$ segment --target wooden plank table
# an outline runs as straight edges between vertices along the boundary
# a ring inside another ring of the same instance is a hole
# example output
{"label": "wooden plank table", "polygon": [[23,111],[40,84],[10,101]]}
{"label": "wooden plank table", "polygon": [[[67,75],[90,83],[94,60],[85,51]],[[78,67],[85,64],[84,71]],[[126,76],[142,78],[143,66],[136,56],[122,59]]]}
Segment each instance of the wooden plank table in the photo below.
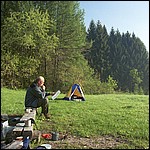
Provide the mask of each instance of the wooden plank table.
{"label": "wooden plank table", "polygon": [[[32,118],[35,122],[36,110],[37,109],[32,109],[31,113],[30,111],[26,112],[25,113],[20,120],[20,123],[17,123],[14,129],[13,128],[13,133],[16,138],[22,136],[24,140],[28,135],[31,140],[34,132],[33,131],[33,125],[31,121]],[[23,143],[22,139],[21,141],[19,140],[16,140],[12,141],[9,145],[8,143],[5,147],[4,145],[4,149],[21,149],[23,144]]]}
{"label": "wooden plank table", "polygon": [[35,120],[36,112],[36,110],[32,110],[31,112],[27,113],[24,114],[20,120],[20,121],[24,123],[20,123],[16,124],[15,129],[14,127],[13,132],[16,137],[19,136],[23,136],[24,138],[28,136],[29,136],[31,140],[33,132],[33,124],[32,124],[30,119],[31,119]]}
{"label": "wooden plank table", "polygon": [[1,148],[5,149],[21,149],[22,148],[23,142],[19,140],[15,140],[13,141],[9,144],[8,144],[5,146]]}

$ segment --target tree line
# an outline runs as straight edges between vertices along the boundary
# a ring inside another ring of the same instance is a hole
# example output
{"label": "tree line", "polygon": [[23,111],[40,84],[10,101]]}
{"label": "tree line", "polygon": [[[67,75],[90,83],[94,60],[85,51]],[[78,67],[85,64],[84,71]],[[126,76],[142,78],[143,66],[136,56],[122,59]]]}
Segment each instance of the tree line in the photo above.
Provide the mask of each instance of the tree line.
{"label": "tree line", "polygon": [[50,90],[55,91],[59,89],[63,92],[67,92],[70,87],[73,83],[79,83],[87,94],[111,93],[117,90],[133,92],[143,90],[144,94],[147,94],[149,90],[148,85],[148,62],[149,60],[147,52],[144,45],[140,39],[134,35],[131,37],[129,33],[120,35],[119,31],[116,32],[112,29],[109,36],[105,26],[102,26],[100,22],[95,25],[94,21],[91,21],[88,31],[86,33],[86,28],[84,22],[84,10],[80,10],[80,3],[76,1],[1,1],[1,79],[1,84],[10,88],[27,88],[32,81],[38,76],[43,75],[46,80],[46,85]]}
{"label": "tree line", "polygon": [[149,91],[149,58],[148,53],[145,46],[141,40],[132,33],[132,36],[128,31],[125,33],[120,33],[118,29],[115,31],[112,26],[112,28],[109,35],[107,32],[105,25],[102,26],[102,25],[98,19],[97,24],[95,24],[94,20],[92,20],[88,29],[87,36],[87,38],[88,42],[92,42],[92,46],[89,50],[85,52],[85,56],[88,61],[89,65],[93,68],[94,68],[94,72],[102,82],[103,82],[107,81],[107,77],[110,75],[113,79],[117,81],[118,85],[117,89],[123,91],[139,93],[140,92],[148,93]]}

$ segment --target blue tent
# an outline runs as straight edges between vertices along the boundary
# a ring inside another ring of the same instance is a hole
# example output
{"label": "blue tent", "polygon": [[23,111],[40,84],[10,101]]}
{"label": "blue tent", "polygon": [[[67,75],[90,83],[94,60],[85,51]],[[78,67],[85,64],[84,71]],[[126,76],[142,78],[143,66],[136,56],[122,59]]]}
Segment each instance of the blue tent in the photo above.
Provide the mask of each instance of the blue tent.
{"label": "blue tent", "polygon": [[70,89],[66,96],[62,99],[67,100],[82,99],[80,100],[85,101],[85,98],[82,90],[80,85],[78,84],[74,84]]}

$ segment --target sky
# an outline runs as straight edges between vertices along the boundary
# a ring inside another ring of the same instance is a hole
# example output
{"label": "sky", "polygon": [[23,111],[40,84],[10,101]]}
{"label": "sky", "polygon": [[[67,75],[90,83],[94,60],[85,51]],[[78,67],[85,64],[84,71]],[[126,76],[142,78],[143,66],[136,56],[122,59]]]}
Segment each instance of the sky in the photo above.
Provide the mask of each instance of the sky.
{"label": "sky", "polygon": [[86,28],[87,29],[88,29],[91,21],[93,19],[95,23],[96,24],[98,20],[100,21],[103,26],[104,24],[107,30],[108,34],[110,33],[112,26],[116,32],[117,28],[121,34],[124,33],[128,32],[132,35],[133,31],[135,35],[135,36],[139,38],[143,42],[146,47],[146,48],[149,53],[149,1],[79,1],[80,3],[80,9],[85,11],[84,17],[84,21]]}

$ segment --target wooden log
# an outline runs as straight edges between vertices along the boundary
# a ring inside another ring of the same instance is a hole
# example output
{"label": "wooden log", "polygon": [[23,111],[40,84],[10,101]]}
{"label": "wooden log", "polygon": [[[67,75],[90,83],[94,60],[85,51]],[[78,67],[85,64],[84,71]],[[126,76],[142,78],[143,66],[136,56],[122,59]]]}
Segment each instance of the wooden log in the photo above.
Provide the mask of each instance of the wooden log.
{"label": "wooden log", "polygon": [[22,121],[26,121],[30,119],[30,118],[35,119],[36,114],[36,110],[33,110],[33,111],[29,113],[25,113],[21,119],[19,120]]}
{"label": "wooden log", "polygon": [[24,127],[23,136],[25,139],[28,135],[31,140],[33,133],[33,126],[28,126],[30,127]]}
{"label": "wooden log", "polygon": [[7,144],[7,145],[2,148],[4,149],[21,149],[23,144],[23,142],[19,140],[16,140],[12,142],[13,143]]}
{"label": "wooden log", "polygon": [[[13,128],[13,133],[15,137],[22,136],[24,138],[26,138],[28,135],[31,140],[33,136],[33,124],[32,124],[30,119],[34,119],[35,120],[36,113],[36,109],[32,109],[31,113],[30,111],[28,111],[23,115],[21,119],[20,118],[21,123],[17,123],[14,129]],[[6,145],[4,149],[21,149],[22,145],[19,145],[23,142],[19,140],[16,140],[14,141],[8,145],[7,146]],[[40,137],[41,133],[39,131],[38,136],[39,134],[38,138],[38,142],[40,141]],[[28,112],[30,113],[27,113]],[[35,137],[35,134],[34,135]]]}
{"label": "wooden log", "polygon": [[25,137],[29,136],[30,140],[32,138],[33,130],[33,126],[25,127],[20,127],[16,126],[13,130],[13,135],[14,133],[15,137],[22,136],[25,138]]}
{"label": "wooden log", "polygon": [[16,124],[15,129],[14,127],[13,132],[16,137],[19,136],[27,137],[28,135],[31,139],[33,132],[32,134],[33,130],[33,125],[31,123],[31,119],[30,121],[31,118],[35,120],[36,112],[36,110],[33,110],[33,111],[29,113],[25,113],[21,119],[19,120],[24,122],[25,123],[20,123]]}

